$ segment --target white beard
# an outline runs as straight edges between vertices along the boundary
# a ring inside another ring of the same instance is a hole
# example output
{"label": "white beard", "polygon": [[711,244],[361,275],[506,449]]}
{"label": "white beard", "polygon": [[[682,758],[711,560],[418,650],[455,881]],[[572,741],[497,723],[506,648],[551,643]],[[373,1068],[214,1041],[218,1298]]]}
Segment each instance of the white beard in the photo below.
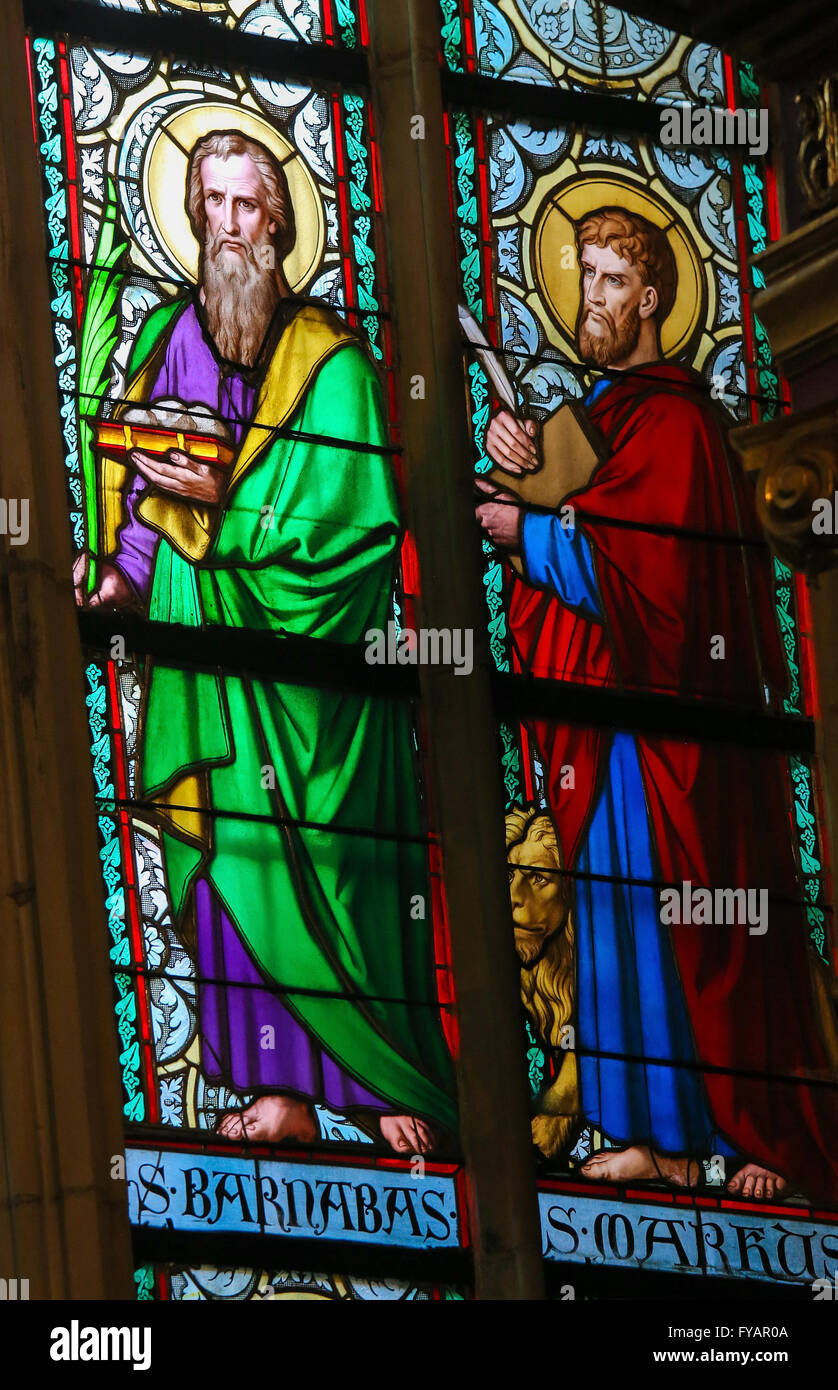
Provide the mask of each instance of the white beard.
{"label": "white beard", "polygon": [[[214,236],[208,227],[202,262],[202,284],[207,325],[220,355],[226,360],[249,367],[255,364],[280,298],[279,290],[273,269],[262,265],[257,259],[253,245],[241,238],[237,240],[245,249],[246,255],[225,251],[221,244],[221,240],[233,240],[221,234]],[[273,246],[269,238],[262,245]]]}

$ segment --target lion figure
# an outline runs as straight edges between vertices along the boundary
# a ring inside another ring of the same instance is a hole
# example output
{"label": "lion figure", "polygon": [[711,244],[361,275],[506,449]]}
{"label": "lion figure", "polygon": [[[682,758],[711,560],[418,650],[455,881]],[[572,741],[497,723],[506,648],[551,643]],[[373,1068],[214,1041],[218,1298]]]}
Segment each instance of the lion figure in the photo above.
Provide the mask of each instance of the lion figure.
{"label": "lion figure", "polygon": [[561,1059],[554,1079],[538,1098],[539,1112],[532,1121],[533,1142],[546,1157],[556,1158],[569,1152],[580,1130],[578,1071],[571,1023],[574,1005],[574,932],[571,909],[571,895],[565,876],[555,828],[549,815],[537,806],[514,808],[506,817],[507,859],[516,951],[521,962],[521,996],[537,1041],[553,1056]]}

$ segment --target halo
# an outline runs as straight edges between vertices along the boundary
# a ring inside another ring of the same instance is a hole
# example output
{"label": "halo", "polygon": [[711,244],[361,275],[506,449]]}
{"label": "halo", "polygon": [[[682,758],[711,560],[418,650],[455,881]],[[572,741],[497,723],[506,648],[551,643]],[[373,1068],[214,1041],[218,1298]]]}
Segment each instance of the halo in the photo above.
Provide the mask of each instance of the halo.
{"label": "halo", "polygon": [[[549,192],[535,217],[532,240],[532,257],[535,276],[544,303],[557,325],[570,342],[574,343],[580,298],[580,282],[575,233],[576,224],[589,213],[603,207],[616,206],[640,215],[665,231],[674,256],[677,273],[675,304],[661,326],[661,349],[664,356],[676,356],[683,352],[702,322],[706,287],[703,264],[698,249],[671,207],[645,187],[606,174],[586,173],[575,176],[562,186]],[[567,247],[572,247],[573,265],[568,265]]]}
{"label": "halo", "polygon": [[234,130],[265,145],[281,163],[286,175],[295,215],[297,240],[283,262],[283,272],[293,294],[302,291],[320,262],[325,244],[325,220],[321,198],[314,177],[293,145],[257,113],[224,102],[208,103],[202,100],[177,109],[161,121],[150,140],[143,169],[143,189],[151,227],[169,259],[191,281],[198,281],[199,247],[189,222],[185,202],[189,154],[198,141],[213,131]]}

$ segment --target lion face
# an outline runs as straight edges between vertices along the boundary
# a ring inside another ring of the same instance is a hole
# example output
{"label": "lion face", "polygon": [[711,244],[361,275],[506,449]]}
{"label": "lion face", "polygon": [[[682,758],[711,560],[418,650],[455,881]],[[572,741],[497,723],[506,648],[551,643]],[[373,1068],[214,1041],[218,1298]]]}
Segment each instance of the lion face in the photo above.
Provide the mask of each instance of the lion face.
{"label": "lion face", "polygon": [[567,896],[558,865],[558,855],[550,841],[533,833],[537,826],[534,822],[524,840],[510,847],[507,859],[516,951],[523,964],[530,965],[541,957],[548,942],[565,927],[568,914]]}
{"label": "lion face", "polygon": [[548,813],[535,805],[514,807],[506,817],[507,859],[515,945],[520,962],[521,997],[536,1040],[560,1059],[556,1076],[538,1098],[539,1112],[533,1120],[533,1141],[545,1156],[556,1159],[571,1150],[580,1127],[578,1076],[575,1053],[567,1047],[565,1029],[574,1014],[574,929],[571,910],[572,895],[562,873],[563,863],[554,824]]}

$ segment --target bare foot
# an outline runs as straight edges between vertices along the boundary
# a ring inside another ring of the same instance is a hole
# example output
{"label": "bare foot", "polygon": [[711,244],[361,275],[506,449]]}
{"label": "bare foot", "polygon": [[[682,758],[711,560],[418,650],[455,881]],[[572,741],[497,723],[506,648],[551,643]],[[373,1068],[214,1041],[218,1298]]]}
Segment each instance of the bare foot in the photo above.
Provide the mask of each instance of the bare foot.
{"label": "bare foot", "polygon": [[754,1163],[749,1163],[740,1168],[727,1184],[727,1191],[735,1195],[758,1200],[771,1200],[785,1190],[788,1184],[784,1178],[774,1172]]}
{"label": "bare foot", "polygon": [[697,1185],[702,1167],[697,1161],[682,1157],[668,1157],[657,1154],[646,1146],[633,1146],[623,1150],[601,1150],[583,1164],[580,1171],[584,1177],[596,1181],[625,1182],[641,1180],[665,1180],[677,1186],[688,1187]]}
{"label": "bare foot", "polygon": [[380,1118],[380,1128],[383,1137],[396,1152],[420,1154],[430,1152],[437,1142],[437,1136],[431,1126],[424,1121],[410,1115],[385,1115]]}
{"label": "bare foot", "polygon": [[230,1112],[223,1119],[218,1127],[219,1134],[232,1139],[279,1143],[290,1138],[309,1143],[316,1139],[319,1131],[312,1106],[306,1102],[284,1094],[260,1097],[243,1111]]}

